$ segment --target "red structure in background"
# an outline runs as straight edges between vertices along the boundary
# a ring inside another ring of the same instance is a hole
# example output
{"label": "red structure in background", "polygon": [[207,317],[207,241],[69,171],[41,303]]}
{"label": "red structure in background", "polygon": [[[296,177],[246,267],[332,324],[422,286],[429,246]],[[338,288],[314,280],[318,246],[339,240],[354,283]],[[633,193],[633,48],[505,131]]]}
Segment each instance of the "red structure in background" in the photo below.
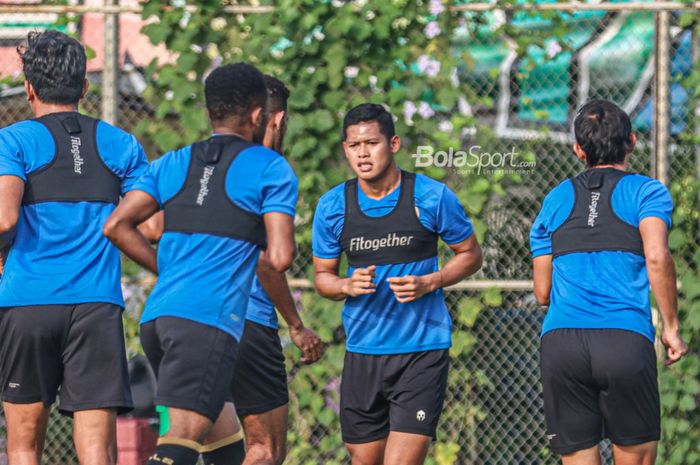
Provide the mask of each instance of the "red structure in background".
{"label": "red structure in background", "polygon": [[[163,45],[157,46],[152,45],[147,36],[141,33],[141,29],[145,23],[139,14],[128,13],[119,15],[119,67],[123,66],[127,61],[138,68],[147,66],[152,59],[158,57],[160,62],[173,62],[174,58]],[[0,78],[10,76],[17,76],[21,71],[21,64],[16,51],[16,46],[11,43],[16,40],[18,44],[26,35],[27,31],[32,29],[31,23],[41,24],[50,23],[57,19],[58,15],[40,15],[0,14],[0,38],[5,39],[3,44],[0,44]],[[82,16],[77,26],[81,42],[94,51],[96,56],[87,62],[87,70],[92,73],[102,71],[104,64],[103,58],[104,46],[104,18],[103,14],[89,13]],[[40,2],[34,0],[0,0],[0,4],[21,4],[32,5]],[[102,6],[102,0],[85,0],[84,5]],[[121,4],[126,6],[139,4],[137,0],[122,0]],[[25,23],[24,27],[14,27],[18,23]]]}
{"label": "red structure in background", "polygon": [[149,458],[155,451],[158,434],[151,426],[149,420],[141,418],[117,418],[117,427],[118,457],[117,465],[145,465]]}

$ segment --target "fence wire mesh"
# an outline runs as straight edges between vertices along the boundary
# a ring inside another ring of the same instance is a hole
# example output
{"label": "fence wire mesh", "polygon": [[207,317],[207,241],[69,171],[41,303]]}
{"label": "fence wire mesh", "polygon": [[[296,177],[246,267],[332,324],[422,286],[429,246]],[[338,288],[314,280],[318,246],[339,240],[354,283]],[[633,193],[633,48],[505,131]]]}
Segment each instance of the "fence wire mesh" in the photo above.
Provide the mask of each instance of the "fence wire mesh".
{"label": "fence wire mesh", "polygon": [[[546,192],[564,179],[578,173],[583,168],[571,153],[568,125],[578,106],[588,99],[603,98],[615,101],[631,114],[640,142],[631,161],[632,169],[651,176],[653,167],[652,139],[654,67],[654,13],[640,11],[620,12],[589,11],[566,13],[567,33],[518,58],[508,37],[489,33],[503,20],[519,27],[546,31],[551,21],[519,13],[492,13],[481,27],[456,30],[454,47],[470,57],[459,74],[485,99],[471,109],[478,119],[495,129],[489,141],[489,152],[513,151],[536,164],[520,174],[520,182],[507,188],[504,195],[489,198],[482,218],[487,230],[482,242],[485,262],[476,279],[495,280],[497,286],[486,291],[458,290],[446,292],[446,298],[455,324],[448,392],[438,434],[429,459],[431,464],[528,465],[559,463],[547,448],[538,365],[539,333],[545,310],[538,308],[530,291],[498,289],[498,281],[531,279],[528,233]],[[338,391],[344,348],[339,305],[324,301],[305,286],[295,290],[295,296],[307,310],[302,314],[309,325],[320,332],[329,343],[325,367],[302,367],[289,360],[290,400],[289,465],[350,463],[344,450],[326,447],[339,442]],[[147,84],[142,69],[160,50],[150,46],[138,32],[141,22],[139,15],[121,14],[120,18],[121,36],[118,126],[131,131],[139,122],[153,118],[153,110],[140,95]],[[672,179],[698,174],[698,148],[678,137],[694,110],[679,81],[693,68],[691,31],[674,26],[671,32],[671,64],[672,90],[670,166]],[[89,66],[91,89],[82,105],[82,111],[100,116],[103,29],[101,14],[72,15],[68,26],[96,53]],[[59,19],[54,15],[22,17],[0,14],[0,51],[3,55],[2,78],[18,74],[19,67],[4,62],[13,59],[14,48],[31,28],[51,27]],[[53,409],[43,462],[50,465],[77,464],[72,442],[72,423]],[[140,349],[134,325],[150,288],[140,283],[145,275],[134,272],[125,287],[128,346],[133,354]],[[21,87],[8,81],[0,90],[0,123],[1,127],[32,117]],[[304,279],[310,277],[312,253],[304,242],[289,276]],[[6,428],[0,411],[0,465],[5,465]],[[465,148],[476,142],[474,133],[466,131],[463,140]],[[601,448],[605,464],[612,463],[610,446]],[[290,356],[295,350],[287,337],[282,339]],[[691,254],[675,257],[677,261],[691,263]],[[298,234],[308,235],[309,224],[301,224]],[[151,158],[158,156],[153,147],[145,146]],[[459,182],[459,177],[448,178],[448,182]],[[473,13],[465,13],[468,22]]]}

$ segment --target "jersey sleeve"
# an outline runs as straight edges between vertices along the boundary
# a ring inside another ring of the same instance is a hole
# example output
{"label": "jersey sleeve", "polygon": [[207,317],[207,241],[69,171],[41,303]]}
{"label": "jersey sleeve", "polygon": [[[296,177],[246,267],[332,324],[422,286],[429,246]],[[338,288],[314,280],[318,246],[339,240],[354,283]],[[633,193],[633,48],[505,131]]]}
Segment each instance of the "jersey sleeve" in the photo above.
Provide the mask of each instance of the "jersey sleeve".
{"label": "jersey sleeve", "polygon": [[544,255],[552,254],[552,235],[567,219],[570,215],[574,207],[575,199],[575,195],[573,185],[570,180],[566,180],[551,190],[544,200],[541,209],[533,223],[530,233],[530,245],[533,258]]}
{"label": "jersey sleeve", "polygon": [[333,211],[333,202],[329,202],[328,197],[322,197],[318,204],[314,215],[312,231],[312,245],[313,255],[319,258],[326,259],[338,258],[342,252],[340,241],[340,234],[338,233],[337,222],[342,221],[343,212],[338,213]]}
{"label": "jersey sleeve", "polygon": [[291,167],[285,159],[281,157],[276,157],[265,169],[262,176],[262,214],[274,212],[285,213],[293,217],[295,216],[296,206],[298,198],[298,179]]}
{"label": "jersey sleeve", "polygon": [[648,217],[656,217],[662,219],[670,229],[672,225],[672,220],[673,202],[670,194],[668,190],[662,183],[657,180],[651,180],[643,185],[640,190],[638,197],[640,202],[638,219],[641,220]]}
{"label": "jersey sleeve", "polygon": [[8,129],[0,130],[0,176],[5,175],[10,175],[20,177],[23,181],[27,180],[23,158],[23,152],[22,148],[15,137],[11,133]]}
{"label": "jersey sleeve", "polygon": [[438,206],[436,218],[436,231],[444,242],[448,244],[457,244],[469,238],[474,232],[472,223],[454,192],[445,186],[442,193]]}
{"label": "jersey sleeve", "polygon": [[559,188],[554,188],[545,198],[539,213],[533,223],[529,236],[531,252],[533,258],[540,256],[552,254],[552,235],[554,231],[553,220],[555,205],[555,198]]}
{"label": "jersey sleeve", "polygon": [[121,179],[121,196],[125,195],[128,191],[132,190],[135,183],[148,168],[148,163],[144,149],[133,135],[103,121],[98,121],[96,137],[99,153],[105,164],[113,172]]}
{"label": "jersey sleeve", "polygon": [[128,160],[122,182],[122,195],[124,195],[131,190],[132,190],[141,177],[149,170],[149,164],[144,149],[134,136],[131,136],[131,143],[128,148],[129,152],[128,156]]}
{"label": "jersey sleeve", "polygon": [[540,256],[552,254],[551,232],[548,227],[549,219],[549,214],[545,204],[543,206],[536,218],[534,222],[529,235],[531,252],[533,258]]}
{"label": "jersey sleeve", "polygon": [[163,158],[155,160],[149,165],[147,164],[145,169],[139,178],[134,181],[129,190],[139,190],[145,192],[157,201],[161,208],[163,207],[163,201],[158,188],[158,181]]}

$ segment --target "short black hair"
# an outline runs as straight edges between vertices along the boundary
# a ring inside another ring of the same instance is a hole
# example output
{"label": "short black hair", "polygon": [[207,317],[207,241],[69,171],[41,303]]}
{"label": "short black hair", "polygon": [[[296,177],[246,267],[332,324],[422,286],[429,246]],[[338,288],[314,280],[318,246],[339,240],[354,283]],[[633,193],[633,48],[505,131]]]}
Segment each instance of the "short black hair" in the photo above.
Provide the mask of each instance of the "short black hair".
{"label": "short black hair", "polygon": [[266,74],[264,77],[265,84],[267,91],[267,109],[268,113],[274,113],[287,110],[287,102],[290,92],[283,82],[276,77]]}
{"label": "short black hair", "polygon": [[234,116],[241,117],[246,115],[256,106],[260,106],[265,110],[267,95],[263,74],[255,67],[246,63],[237,63],[221,66],[213,70],[205,80],[205,86],[204,90],[207,110],[212,121],[220,121]]}
{"label": "short black hair", "polygon": [[586,162],[588,166],[622,163],[627,155],[631,140],[632,128],[629,116],[619,107],[611,101],[596,99],[588,102],[579,109],[574,121],[574,134],[576,142],[586,154]]}
{"label": "short black hair", "polygon": [[349,110],[345,117],[343,122],[342,137],[343,142],[347,139],[347,128],[354,125],[364,122],[376,121],[379,125],[380,131],[386,138],[388,142],[395,136],[395,129],[392,114],[379,104],[369,103],[363,103]]}
{"label": "short black hair", "polygon": [[48,30],[41,32],[34,31],[29,33],[25,43],[17,47],[26,80],[31,84],[40,100],[45,103],[62,104],[75,104],[79,102],[85,85],[87,59],[84,47],[76,40],[63,33],[55,30]]}

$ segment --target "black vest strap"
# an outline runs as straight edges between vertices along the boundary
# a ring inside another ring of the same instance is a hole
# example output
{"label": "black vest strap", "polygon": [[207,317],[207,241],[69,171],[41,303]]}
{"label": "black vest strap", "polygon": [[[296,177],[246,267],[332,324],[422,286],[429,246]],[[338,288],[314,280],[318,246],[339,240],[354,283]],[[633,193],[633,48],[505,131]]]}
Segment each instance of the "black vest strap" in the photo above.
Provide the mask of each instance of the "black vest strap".
{"label": "black vest strap", "polygon": [[415,173],[401,171],[400,199],[393,211],[387,215],[380,217],[370,217],[361,211],[358,200],[358,178],[345,182],[345,214],[343,231],[340,240],[342,250],[346,253],[350,265],[354,267],[364,267],[372,265],[411,263],[437,256],[437,234],[425,228],[421,223],[417,215],[414,198],[415,192]]}
{"label": "black vest strap", "polygon": [[28,175],[23,201],[23,205],[54,201],[70,202],[89,201],[118,203],[121,191],[121,179],[106,166],[97,148],[96,133],[98,120],[73,112],[49,114],[35,120],[48,128],[54,140],[55,152],[52,161],[42,168]]}
{"label": "black vest strap", "polygon": [[612,208],[612,194],[618,183],[628,173],[612,168],[599,168],[589,170],[572,179],[575,195],[575,205],[568,218],[552,235],[552,247],[553,257],[576,252],[617,251],[624,251],[643,256],[644,252],[641,236],[638,229],[619,218]]}
{"label": "black vest strap", "polygon": [[193,144],[190,162],[185,182],[181,190],[164,204],[165,231],[189,233],[202,233],[233,238],[250,242],[262,247],[266,247],[266,233],[262,216],[245,210],[234,203],[226,192],[226,180],[229,169],[240,152],[254,144],[235,136],[216,136],[211,139]]}

